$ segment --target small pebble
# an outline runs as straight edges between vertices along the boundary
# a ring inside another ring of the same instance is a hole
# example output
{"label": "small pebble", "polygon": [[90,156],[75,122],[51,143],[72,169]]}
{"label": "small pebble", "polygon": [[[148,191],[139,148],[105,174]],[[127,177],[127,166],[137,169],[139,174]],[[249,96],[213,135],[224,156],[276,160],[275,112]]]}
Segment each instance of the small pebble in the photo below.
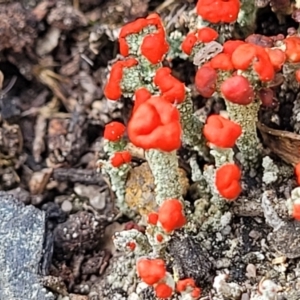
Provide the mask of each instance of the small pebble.
{"label": "small pebble", "polygon": [[62,211],[67,212],[65,213],[70,213],[72,211],[73,207],[72,203],[68,200],[64,200],[61,206]]}
{"label": "small pebble", "polygon": [[256,276],[256,269],[255,265],[251,264],[248,264],[246,268],[246,276],[249,278],[255,278]]}

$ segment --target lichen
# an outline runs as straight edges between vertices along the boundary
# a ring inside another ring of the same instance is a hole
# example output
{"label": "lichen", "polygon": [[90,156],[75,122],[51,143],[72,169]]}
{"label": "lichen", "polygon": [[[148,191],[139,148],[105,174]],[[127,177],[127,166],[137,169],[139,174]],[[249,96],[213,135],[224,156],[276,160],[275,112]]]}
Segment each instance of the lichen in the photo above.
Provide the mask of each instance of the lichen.
{"label": "lichen", "polygon": [[244,169],[255,169],[260,160],[261,150],[261,145],[257,135],[257,131],[256,124],[258,120],[258,116],[257,116],[260,105],[260,101],[256,100],[251,103],[247,105],[242,105],[236,104],[226,101],[226,106],[230,119],[235,122],[242,126],[242,134],[237,140],[236,144],[240,152],[239,160]]}
{"label": "lichen", "polygon": [[182,188],[179,182],[178,159],[175,151],[169,152],[165,152],[153,149],[152,149],[145,152],[145,155],[149,164],[151,170],[154,177],[155,185],[156,201],[158,205],[161,205],[164,200],[174,198],[178,199],[182,199]]}

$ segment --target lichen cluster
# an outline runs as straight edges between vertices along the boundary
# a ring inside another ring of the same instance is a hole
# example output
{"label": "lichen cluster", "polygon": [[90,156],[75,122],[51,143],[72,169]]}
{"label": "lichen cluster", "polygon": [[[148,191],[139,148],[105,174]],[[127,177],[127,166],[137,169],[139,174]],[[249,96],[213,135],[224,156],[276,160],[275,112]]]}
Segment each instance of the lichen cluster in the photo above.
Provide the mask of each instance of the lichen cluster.
{"label": "lichen cluster", "polygon": [[[133,268],[139,282],[143,282],[144,291],[149,289],[159,298],[175,297],[186,300],[199,299],[203,282],[185,274],[178,275],[175,267],[172,271],[166,266],[177,260],[177,252],[170,253],[169,248],[174,239],[182,239],[192,234],[199,243],[201,235],[227,233],[233,215],[230,210],[231,204],[243,194],[247,198],[247,192],[244,188],[257,175],[257,184],[269,186],[278,183],[280,170],[274,161],[264,154],[262,144],[257,131],[258,114],[261,106],[271,107],[276,94],[274,80],[284,70],[286,88],[295,88],[295,82],[300,80],[295,73],[296,64],[300,62],[300,37],[296,35],[270,41],[271,45],[260,42],[269,39],[254,34],[254,24],[259,6],[255,1],[241,1],[237,0],[221,1],[199,0],[196,7],[197,18],[178,50],[178,41],[168,43],[163,22],[156,13],[129,23],[122,28],[119,36],[120,52],[124,57],[113,65],[104,93],[108,100],[118,101],[122,96],[131,98],[134,102],[132,113],[127,126],[128,139],[131,143],[145,151],[145,156],[154,177],[157,210],[136,220],[146,227],[144,232],[133,229],[114,234],[114,243],[118,250],[127,252],[136,262]],[[163,59],[173,57],[175,52],[178,57],[188,57],[196,64],[195,88],[202,98],[222,102],[226,108],[226,113],[210,114],[204,124],[195,114],[190,89],[174,76],[170,68],[163,65]],[[130,209],[125,205],[124,198],[126,177],[130,169],[130,162],[122,151],[128,151],[123,139],[113,132],[105,137],[110,164],[102,161],[103,170],[109,174],[117,198],[116,205],[123,214],[130,215]],[[197,152],[190,160],[193,184],[196,188],[197,199],[192,204],[184,198],[184,192],[179,180],[179,163],[176,151],[182,146]],[[219,274],[214,280],[214,290],[223,299],[238,299],[243,291],[238,284],[227,282],[227,276]],[[264,192],[261,205],[268,223],[275,229],[283,224],[280,218],[269,209],[268,195]],[[263,300],[273,299],[269,290],[275,287],[271,281],[260,284],[267,290],[261,292]],[[299,202],[294,189],[289,206],[290,214],[296,218],[295,210]],[[244,40],[233,39],[237,27],[241,34],[250,35]],[[121,157],[121,164],[114,164],[116,153]],[[140,299],[140,292],[135,291],[136,299]]]}

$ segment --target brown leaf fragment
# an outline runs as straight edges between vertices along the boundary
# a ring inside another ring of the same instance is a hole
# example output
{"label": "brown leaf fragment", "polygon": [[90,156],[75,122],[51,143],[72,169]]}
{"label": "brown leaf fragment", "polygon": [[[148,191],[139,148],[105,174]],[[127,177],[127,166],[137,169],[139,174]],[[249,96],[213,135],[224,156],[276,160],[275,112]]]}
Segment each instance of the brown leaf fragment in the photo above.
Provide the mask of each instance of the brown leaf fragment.
{"label": "brown leaf fragment", "polygon": [[53,169],[49,168],[45,168],[40,171],[34,172],[29,182],[29,189],[30,191],[33,195],[42,194],[44,191],[48,182],[53,171]]}
{"label": "brown leaf fragment", "polygon": [[262,136],[264,144],[274,153],[281,158],[285,162],[294,166],[300,162],[300,135],[291,132],[273,129],[268,127],[262,123],[258,122],[257,126]]}

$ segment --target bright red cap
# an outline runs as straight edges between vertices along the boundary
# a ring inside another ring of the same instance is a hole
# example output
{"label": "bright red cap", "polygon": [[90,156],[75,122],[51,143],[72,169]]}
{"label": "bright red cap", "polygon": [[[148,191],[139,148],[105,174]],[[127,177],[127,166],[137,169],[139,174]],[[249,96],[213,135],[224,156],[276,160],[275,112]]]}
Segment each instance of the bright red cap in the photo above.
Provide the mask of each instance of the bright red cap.
{"label": "bright red cap", "polygon": [[296,81],[299,82],[300,82],[300,69],[298,69],[297,71],[296,69],[295,75]]}
{"label": "bright red cap", "polygon": [[232,57],[231,57],[233,65],[236,69],[241,70],[247,70],[251,65],[253,69],[257,74],[260,80],[264,82],[273,80],[275,73],[274,68],[268,55],[264,48],[253,44],[245,43],[236,48],[236,50],[232,53]]}
{"label": "bright red cap", "polygon": [[224,98],[229,101],[233,103],[243,105],[247,105],[251,103],[254,99],[254,91],[248,79],[241,75],[234,75],[223,82],[220,87],[220,90]]}
{"label": "bright red cap", "polygon": [[158,214],[154,212],[150,213],[148,215],[148,221],[147,219],[148,224],[155,225],[157,224],[158,218]]}
{"label": "bright red cap", "polygon": [[197,71],[195,78],[195,86],[200,95],[206,98],[208,98],[212,96],[216,89],[216,84],[218,75],[217,74],[216,70],[209,66],[204,66],[200,68]]}
{"label": "bright red cap", "polygon": [[193,32],[189,33],[188,33],[181,45],[181,47],[182,51],[188,55],[190,55],[192,51],[193,47],[197,41],[197,37],[195,33]]}
{"label": "bright red cap", "polygon": [[295,167],[295,172],[297,184],[300,185],[300,163],[298,163]]}
{"label": "bright red cap", "polygon": [[120,140],[124,133],[126,128],[122,123],[118,122],[111,122],[105,126],[104,134],[104,138],[110,141],[114,142]]}
{"label": "bright red cap", "polygon": [[138,64],[137,60],[133,58],[129,58],[129,59],[122,61],[117,61],[112,67],[109,78],[104,90],[104,94],[108,99],[113,100],[118,100],[121,96],[122,92],[121,90],[120,83],[123,77],[123,69],[127,67],[129,68],[134,66]]}
{"label": "bright red cap", "polygon": [[230,71],[234,69],[233,65],[231,61],[231,57],[229,54],[223,53],[219,53],[210,60],[210,66],[215,69],[217,70]]}
{"label": "bright red cap", "polygon": [[162,61],[164,56],[167,52],[169,48],[169,46],[165,39],[165,34],[163,30],[164,29],[159,29],[158,31],[145,36],[142,42],[141,47],[141,51],[142,55],[146,57],[152,64],[156,64],[161,62]]}
{"label": "bright red cap", "polygon": [[129,48],[125,38],[129,35],[132,34],[140,32],[142,29],[148,25],[147,20],[144,18],[139,18],[134,21],[129,23],[128,23],[122,27],[122,28],[119,35],[119,43],[120,51],[121,55],[126,56],[128,56],[129,52]]}
{"label": "bright red cap", "polygon": [[286,53],[287,59],[287,60],[294,63],[299,62],[300,62],[300,37],[298,36],[290,36],[285,39],[284,42],[286,46],[285,55]]}
{"label": "bright red cap", "polygon": [[136,110],[139,105],[145,102],[149,99],[150,99],[152,95],[146,88],[142,87],[135,91],[135,95],[134,93],[135,98],[133,110],[133,113]]}
{"label": "bright red cap", "polygon": [[194,288],[191,293],[191,296],[196,299],[198,299],[201,295],[201,289],[199,288]]}
{"label": "bright red cap", "polygon": [[203,129],[203,133],[207,141],[218,147],[225,148],[232,148],[236,142],[237,138],[242,134],[242,129],[240,125],[234,122],[219,115],[213,115],[209,116]]}
{"label": "bright red cap", "polygon": [[155,259],[139,258],[137,262],[137,272],[139,276],[143,281],[149,285],[152,285],[156,283],[165,277],[166,273],[166,271],[165,262],[161,259]]}
{"label": "bright red cap", "polygon": [[140,147],[146,150],[151,149],[157,149],[169,152],[178,149],[181,145],[181,133],[180,116],[178,110],[170,103],[161,97],[154,96],[137,107],[132,116],[127,126],[129,139],[135,146]]}
{"label": "bright red cap", "polygon": [[241,40],[230,40],[226,41],[223,45],[223,53],[228,54],[231,56],[233,52],[234,52],[236,48],[243,44],[245,44],[245,42]]}
{"label": "bright red cap", "polygon": [[176,290],[179,292],[184,292],[186,290],[188,286],[194,288],[196,285],[194,279],[190,278],[186,278],[188,279],[179,280],[176,285]]}
{"label": "bright red cap", "polygon": [[238,197],[242,190],[240,183],[241,176],[241,172],[239,168],[236,164],[225,164],[216,170],[215,184],[217,189],[221,196],[228,200],[234,200]]}
{"label": "bright red cap", "polygon": [[282,50],[278,49],[268,48],[264,48],[267,53],[269,56],[271,62],[275,70],[276,71],[280,71],[282,67],[286,60],[286,55]]}
{"label": "bright red cap", "polygon": [[126,163],[128,163],[130,162],[132,158],[131,154],[127,151],[121,151],[119,152],[115,152],[111,159],[111,162],[112,166],[117,168]]}
{"label": "bright red cap", "polygon": [[159,88],[162,94],[163,98],[172,103],[181,103],[184,101],[185,97],[185,85],[177,79],[171,75],[171,69],[167,67],[163,67],[159,69],[158,69],[153,80],[154,84],[156,84]]}
{"label": "bright red cap", "polygon": [[166,232],[170,232],[176,229],[178,229],[185,225],[186,221],[185,215],[184,214],[182,202],[177,199],[168,199],[163,202],[159,209],[158,214],[158,220],[161,224],[161,225]]}
{"label": "bright red cap", "polygon": [[218,36],[219,35],[218,32],[213,29],[209,27],[202,27],[204,28],[200,28],[197,32],[197,39],[199,42],[208,43],[215,40]]}
{"label": "bright red cap", "polygon": [[201,16],[203,19],[212,23],[221,23],[219,22],[227,23],[231,23],[236,21],[239,12],[240,6],[240,0],[198,0],[197,5],[197,14]]}
{"label": "bright red cap", "polygon": [[172,296],[173,290],[170,286],[165,283],[160,283],[156,285],[154,289],[157,297],[163,299],[168,298]]}

